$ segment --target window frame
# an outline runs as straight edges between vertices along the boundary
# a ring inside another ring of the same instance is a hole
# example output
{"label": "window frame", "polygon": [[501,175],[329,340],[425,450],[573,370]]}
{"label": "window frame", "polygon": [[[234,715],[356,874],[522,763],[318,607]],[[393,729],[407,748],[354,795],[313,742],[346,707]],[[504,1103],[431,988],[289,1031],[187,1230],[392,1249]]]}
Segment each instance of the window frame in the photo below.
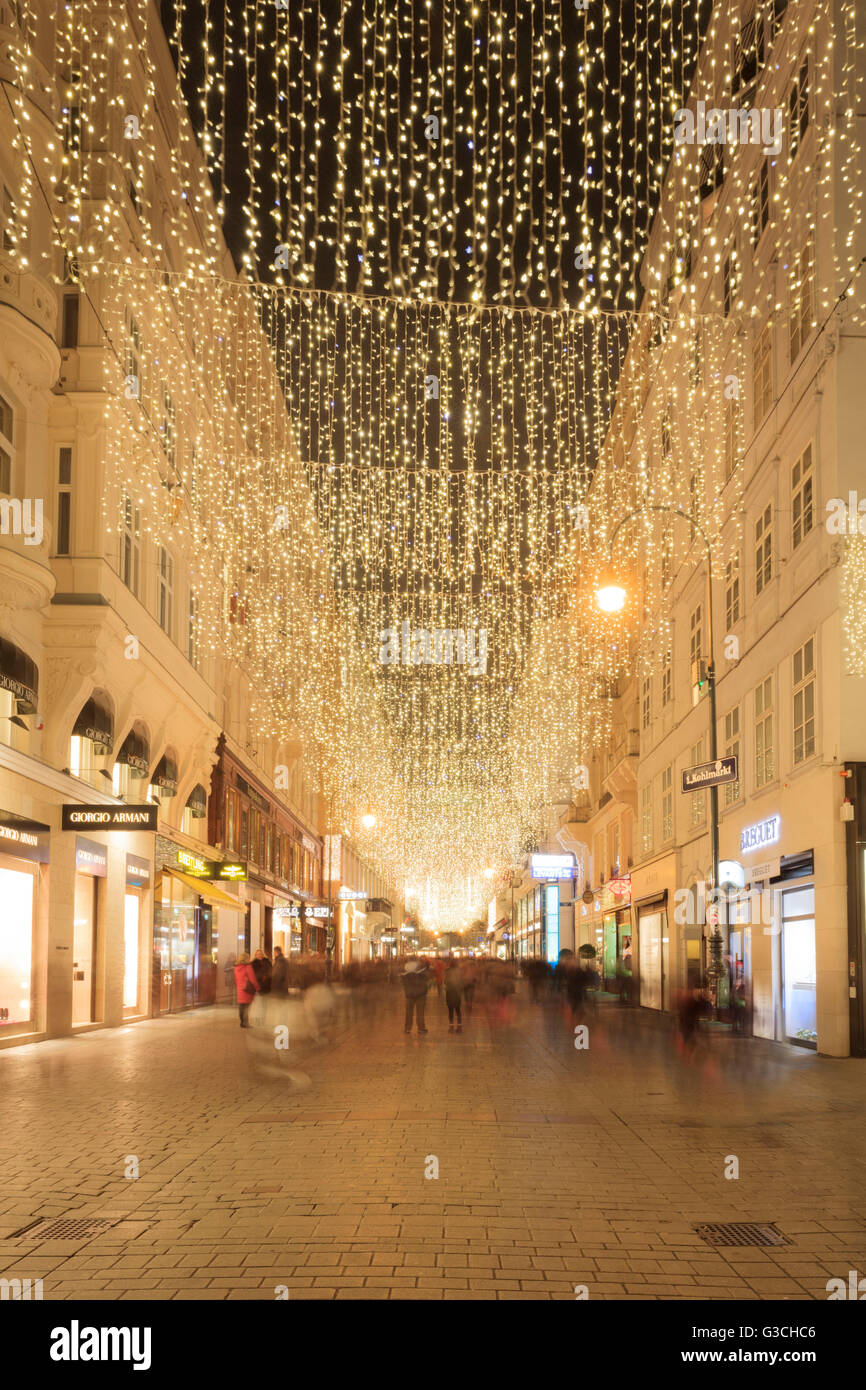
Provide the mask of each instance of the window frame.
{"label": "window frame", "polygon": [[[792,744],[793,764],[796,768],[814,756],[817,751],[817,645],[814,633],[802,643],[792,654]],[[798,729],[805,730],[811,723],[811,743],[801,749],[799,756],[797,751]],[[797,712],[798,700],[803,699],[804,707],[811,691],[811,713],[805,714],[799,725]],[[800,677],[797,676],[797,659],[802,657],[803,667]],[[806,651],[810,649],[811,666],[805,670]]]}

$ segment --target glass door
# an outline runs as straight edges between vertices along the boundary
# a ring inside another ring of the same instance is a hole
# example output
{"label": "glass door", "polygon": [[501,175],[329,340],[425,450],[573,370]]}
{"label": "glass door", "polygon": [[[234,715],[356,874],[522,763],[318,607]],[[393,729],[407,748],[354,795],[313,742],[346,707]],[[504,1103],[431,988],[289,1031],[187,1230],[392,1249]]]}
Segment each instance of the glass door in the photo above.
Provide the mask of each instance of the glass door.
{"label": "glass door", "polygon": [[814,905],[814,887],[782,892],[782,978],[784,1031],[787,1040],[804,1046],[817,1047],[816,951]]}
{"label": "glass door", "polygon": [[0,1026],[31,1022],[31,986],[35,876],[32,870],[0,867],[0,898],[3,908],[0,918]]}
{"label": "glass door", "polygon": [[140,898],[138,892],[127,890],[124,899],[124,929],[123,938],[124,948],[123,1009],[125,1017],[139,1013],[139,990],[140,974],[139,970],[140,948]]}
{"label": "glass door", "polygon": [[80,872],[75,874],[74,901],[72,1026],[96,1022],[95,1014],[97,904],[98,878]]}
{"label": "glass door", "polygon": [[640,1004],[645,1007],[662,1009],[662,940],[663,916],[661,912],[642,913],[639,922],[639,976]]}

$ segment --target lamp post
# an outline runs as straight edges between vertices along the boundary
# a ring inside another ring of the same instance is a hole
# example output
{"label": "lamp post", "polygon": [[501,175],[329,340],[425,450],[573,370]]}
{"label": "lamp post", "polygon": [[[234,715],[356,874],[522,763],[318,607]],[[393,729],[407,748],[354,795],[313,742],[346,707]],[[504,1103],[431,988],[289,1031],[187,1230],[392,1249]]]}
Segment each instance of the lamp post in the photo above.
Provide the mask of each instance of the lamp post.
{"label": "lamp post", "polygon": [[[710,725],[710,761],[716,763],[718,756],[717,720],[712,583],[712,550],[704,529],[693,515],[675,506],[645,503],[622,516],[613,528],[608,545],[608,558],[612,558],[614,541],[619,530],[627,522],[645,511],[652,511],[678,515],[686,520],[701,537],[706,551],[706,586],[708,654],[707,677]],[[719,840],[718,788],[714,785],[710,789],[711,817],[712,890],[718,888]],[[602,611],[610,613],[621,611],[625,601],[625,590],[617,584],[608,583],[597,590],[597,600]]]}

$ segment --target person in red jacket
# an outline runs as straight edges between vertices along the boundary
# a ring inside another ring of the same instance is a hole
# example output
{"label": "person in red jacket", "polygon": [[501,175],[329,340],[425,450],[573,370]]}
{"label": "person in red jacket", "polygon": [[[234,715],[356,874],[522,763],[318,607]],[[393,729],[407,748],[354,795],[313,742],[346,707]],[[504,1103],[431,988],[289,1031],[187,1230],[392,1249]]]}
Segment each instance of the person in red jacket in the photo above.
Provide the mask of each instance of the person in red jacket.
{"label": "person in red jacket", "polygon": [[249,1027],[248,1016],[249,1008],[254,998],[258,988],[256,977],[248,954],[242,954],[238,958],[234,971],[240,1021],[240,1027]]}
{"label": "person in red jacket", "polygon": [[437,995],[441,1000],[443,988],[443,982],[446,968],[445,963],[438,955],[433,961],[432,968],[436,983]]}

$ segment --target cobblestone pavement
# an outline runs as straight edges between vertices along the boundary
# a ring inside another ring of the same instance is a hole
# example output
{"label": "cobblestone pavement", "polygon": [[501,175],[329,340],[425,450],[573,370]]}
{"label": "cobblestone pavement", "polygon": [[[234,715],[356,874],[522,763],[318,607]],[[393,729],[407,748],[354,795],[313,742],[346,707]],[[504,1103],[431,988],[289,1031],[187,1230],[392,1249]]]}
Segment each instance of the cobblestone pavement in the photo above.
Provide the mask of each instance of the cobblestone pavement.
{"label": "cobblestone pavement", "polygon": [[[693,1063],[680,1058],[667,1020],[608,1004],[590,1021],[589,1050],[575,1050],[571,1030],[557,1007],[532,1006],[521,994],[513,1023],[494,1027],[478,1009],[462,1034],[449,1035],[444,1005],[430,998],[427,1037],[405,1037],[396,993],[380,1009],[337,1024],[328,1044],[276,1059],[291,1069],[264,1075],[231,1009],[217,1008],[0,1052],[0,1276],[44,1279],[44,1299],[273,1299],[280,1284],[302,1299],[575,1299],[575,1285],[585,1285],[590,1299],[825,1299],[827,1279],[866,1269],[865,1089],[866,1061],[836,1060],[756,1041],[717,1037]],[[774,1221],[789,1243],[771,1247],[711,1248],[693,1228],[702,1221]],[[99,1217],[117,1223],[101,1234],[41,1243],[13,1233],[47,1216]],[[739,1179],[725,1179],[731,1155],[739,1160]],[[125,1178],[131,1155],[138,1160],[139,1178]]]}

